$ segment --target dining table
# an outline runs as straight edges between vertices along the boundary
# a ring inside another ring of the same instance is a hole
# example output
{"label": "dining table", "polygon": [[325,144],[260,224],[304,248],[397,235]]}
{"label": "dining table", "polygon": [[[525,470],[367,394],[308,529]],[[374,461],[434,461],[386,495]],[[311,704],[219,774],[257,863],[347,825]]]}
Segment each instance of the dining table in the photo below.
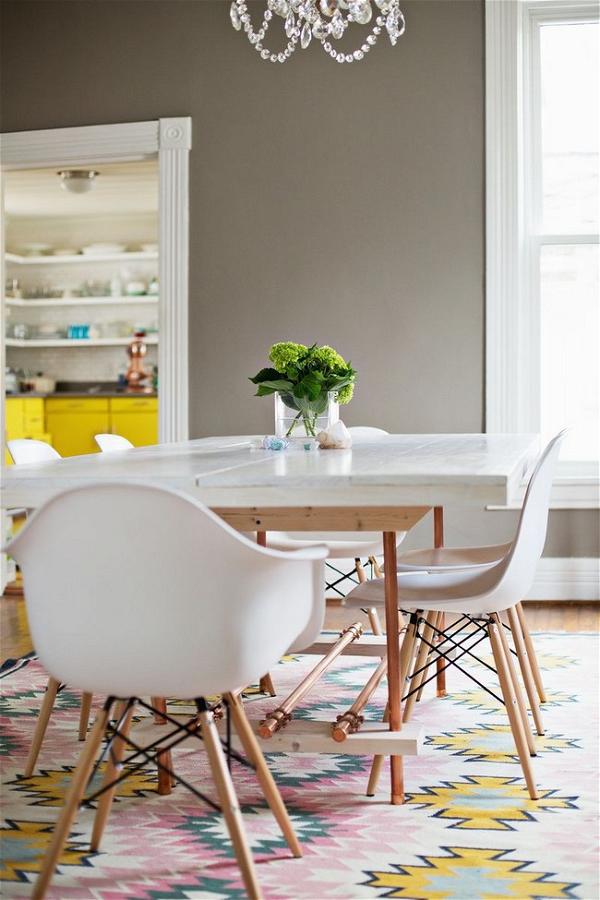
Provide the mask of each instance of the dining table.
{"label": "dining table", "polygon": [[[268,532],[379,532],[383,534],[386,632],[363,651],[375,655],[387,654],[388,722],[367,722],[341,744],[334,740],[326,723],[307,720],[292,721],[270,739],[269,748],[276,752],[315,752],[389,756],[392,804],[401,804],[404,798],[403,757],[420,752],[424,739],[419,724],[402,723],[402,687],[400,681],[400,617],[397,572],[397,534],[408,531],[435,509],[436,544],[441,544],[442,510],[447,506],[475,509],[507,506],[518,502],[523,485],[539,453],[539,436],[531,434],[468,434],[391,434],[363,442],[358,439],[350,449],[334,450],[304,449],[302,443],[281,451],[263,449],[258,436],[217,436],[108,453],[100,453],[2,469],[1,507],[34,509],[65,489],[103,481],[148,483],[178,490],[199,500],[239,531],[257,533],[260,543],[268,543]],[[314,652],[324,652],[322,641]],[[358,644],[351,652],[362,652]]]}

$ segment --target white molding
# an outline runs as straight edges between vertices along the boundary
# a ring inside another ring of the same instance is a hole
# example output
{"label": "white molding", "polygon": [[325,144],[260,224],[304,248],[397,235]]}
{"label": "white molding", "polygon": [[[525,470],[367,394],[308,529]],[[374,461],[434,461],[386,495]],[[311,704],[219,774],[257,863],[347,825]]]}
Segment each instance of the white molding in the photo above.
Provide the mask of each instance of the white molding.
{"label": "white molding", "polygon": [[[177,402],[159,405],[159,433],[162,440],[186,440],[189,434],[188,307],[189,209],[189,150],[191,146],[191,118],[160,119],[159,186],[159,282],[162,301],[159,307],[159,395],[164,390],[169,398],[177,398]],[[163,332],[169,335],[169,342],[162,340]]]}
{"label": "white molding", "polygon": [[532,600],[542,600],[563,601],[567,600],[582,601],[600,601],[600,561],[597,557],[573,558],[564,558],[542,557],[539,563],[533,586],[525,599]]}
{"label": "white molding", "polygon": [[191,120],[188,116],[151,121],[9,133],[2,135],[0,141],[0,158],[3,170],[34,168],[66,164],[82,165],[102,162],[129,161],[159,157],[159,272],[161,284],[159,362],[159,435],[161,443],[188,439],[188,199],[188,157],[191,146]]}
{"label": "white molding", "polygon": [[521,432],[530,430],[531,424],[515,399],[525,397],[522,359],[524,338],[521,325],[521,294],[523,279],[523,244],[524,240],[522,147],[523,143],[521,102],[523,78],[522,12],[519,0],[486,0],[485,14],[486,18],[486,431],[491,432]]}
{"label": "white molding", "polygon": [[159,147],[158,133],[160,121],[99,125],[7,133],[1,136],[0,149],[2,165],[5,169],[24,169],[71,163],[80,165],[101,161],[110,162],[142,159],[155,156]]}

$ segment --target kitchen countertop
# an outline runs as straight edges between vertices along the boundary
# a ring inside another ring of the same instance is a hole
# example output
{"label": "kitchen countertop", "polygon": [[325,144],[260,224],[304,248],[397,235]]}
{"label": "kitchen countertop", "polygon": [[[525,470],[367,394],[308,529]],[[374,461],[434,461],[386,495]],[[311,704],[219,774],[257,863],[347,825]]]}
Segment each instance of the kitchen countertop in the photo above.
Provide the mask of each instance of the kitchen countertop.
{"label": "kitchen countertop", "polygon": [[89,398],[131,397],[134,398],[155,398],[159,395],[155,391],[147,393],[137,392],[131,392],[116,389],[112,390],[87,391],[83,390],[65,390],[50,392],[41,392],[31,391],[6,394],[6,399],[15,398],[72,398],[76,397]]}

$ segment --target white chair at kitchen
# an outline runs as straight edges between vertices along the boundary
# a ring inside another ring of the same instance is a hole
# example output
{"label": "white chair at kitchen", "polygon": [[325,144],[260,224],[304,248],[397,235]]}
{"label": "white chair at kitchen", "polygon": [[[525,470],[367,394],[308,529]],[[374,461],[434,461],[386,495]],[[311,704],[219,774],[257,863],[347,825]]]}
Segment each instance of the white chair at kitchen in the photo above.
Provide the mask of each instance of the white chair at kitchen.
{"label": "white chair at kitchen", "polygon": [[122,451],[123,450],[131,449],[135,446],[126,438],[117,434],[101,433],[94,436],[96,443],[102,452]]}
{"label": "white chair at kitchen", "polygon": [[[324,544],[328,549],[329,560],[338,560],[337,564],[327,563],[326,570],[328,577],[326,584],[327,589],[336,593],[339,597],[343,597],[345,592],[339,586],[345,582],[353,583],[367,581],[365,565],[370,563],[376,576],[382,575],[378,560],[383,554],[383,543],[382,534],[377,532],[325,532],[321,533],[285,532],[269,532],[267,536],[268,545],[274,549],[287,550],[312,545],[316,542]],[[352,437],[353,443],[357,445],[379,441],[387,437],[390,433],[378,427],[364,426],[353,426],[348,429]],[[381,627],[377,611],[373,608],[367,610],[372,629],[375,634],[381,634]],[[342,569],[338,567],[343,560],[353,561],[352,567]],[[405,537],[405,532],[400,532],[397,536],[399,545]]]}
{"label": "white chair at kitchen", "polygon": [[[57,694],[60,689],[60,684],[57,680],[49,677],[46,690],[34,732],[23,775],[27,778],[32,776],[44,738]],[[17,465],[58,460],[63,457],[49,444],[39,440],[27,439],[14,439],[7,442],[7,447],[13,461]],[[84,741],[87,731],[92,700],[91,694],[84,693],[81,700],[79,730],[79,740]]]}
{"label": "white chair at kitchen", "polygon": [[[186,728],[199,728],[248,896],[260,897],[260,891],[237,800],[207,697],[222,693],[228,703],[241,742],[256,771],[264,793],[295,857],[302,854],[284,805],[247,720],[239,696],[240,689],[272,666],[292,647],[304,647],[318,636],[324,619],[323,567],[327,549],[315,546],[288,553],[262,548],[238,533],[200,503],[183,494],[149,485],[103,483],[64,491],[44,505],[6,548],[23,568],[27,608],[33,639],[42,662],[54,678],[107,697],[84,746],[33,895],[34,899],[43,897],[76,813],[117,700],[118,736],[114,731],[91,841],[93,851],[98,848],[114,793],[115,771],[121,771],[133,711],[148,696],[188,698],[196,701],[198,714]],[[170,735],[151,751],[160,767]],[[169,776],[186,782],[171,770]]]}
{"label": "white chair at kitchen", "polygon": [[50,444],[36,439],[25,438],[23,439],[15,439],[7,441],[7,448],[15,464],[18,465],[41,462],[46,462],[62,458],[60,455]]}
{"label": "white chair at kitchen", "polygon": [[[529,756],[535,754],[535,744],[517,675],[499,613],[506,611],[516,642],[521,634],[515,609],[520,600],[530,589],[546,538],[549,503],[554,470],[565,431],[552,438],[539,460],[528,484],[515,538],[502,559],[491,566],[466,569],[433,570],[423,574],[400,573],[398,580],[399,607],[411,613],[402,647],[401,681],[408,686],[408,697],[404,711],[405,720],[410,717],[418,691],[426,676],[432,652],[434,656],[433,630],[439,613],[457,613],[465,618],[468,628],[476,621],[483,623],[489,637],[503,697],[522,768],[532,800],[538,797]],[[384,606],[384,579],[377,579],[359,585],[343,600],[347,607]],[[529,668],[523,664],[522,673],[532,711],[537,721],[539,711]],[[367,793],[374,793],[379,759],[377,757]],[[458,644],[458,632],[454,629],[444,642]],[[527,662],[525,655],[520,653],[519,659]],[[456,658],[448,661],[450,665],[456,665]],[[416,660],[413,655],[418,644]]]}

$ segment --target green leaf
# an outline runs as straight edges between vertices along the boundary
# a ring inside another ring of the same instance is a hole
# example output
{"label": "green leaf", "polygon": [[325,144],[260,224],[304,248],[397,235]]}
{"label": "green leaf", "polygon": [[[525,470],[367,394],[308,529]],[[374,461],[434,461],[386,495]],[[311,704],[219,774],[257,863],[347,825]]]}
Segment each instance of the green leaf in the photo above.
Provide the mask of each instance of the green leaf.
{"label": "green leaf", "polygon": [[263,384],[259,385],[255,396],[259,397],[266,396],[271,394],[276,393],[276,389],[270,388]]}
{"label": "green leaf", "polygon": [[257,384],[276,379],[280,379],[280,373],[273,368],[263,368],[253,377],[249,379],[252,383]]}
{"label": "green leaf", "polygon": [[262,382],[261,386],[270,388],[272,391],[276,391],[285,392],[289,391],[293,388],[293,384],[289,381],[284,379],[277,379],[275,380],[266,380]]}
{"label": "green leaf", "polygon": [[325,411],[327,407],[328,399],[327,393],[323,393],[318,399],[311,404],[311,408],[313,413],[318,416],[322,415]]}

